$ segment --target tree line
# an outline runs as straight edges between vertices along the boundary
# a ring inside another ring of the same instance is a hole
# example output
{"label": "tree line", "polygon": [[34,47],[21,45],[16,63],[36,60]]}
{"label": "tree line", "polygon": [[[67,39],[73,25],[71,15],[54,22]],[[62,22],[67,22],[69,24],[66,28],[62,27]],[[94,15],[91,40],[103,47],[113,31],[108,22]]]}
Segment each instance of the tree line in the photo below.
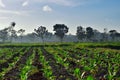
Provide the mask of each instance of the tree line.
{"label": "tree line", "polygon": [[[83,28],[85,27],[79,26],[78,25],[77,29],[75,37],[76,37],[76,41],[86,42],[89,41],[94,41],[92,42],[101,41],[107,41],[111,40],[112,41],[116,41],[116,38],[119,42],[120,40],[120,33],[118,32],[116,31],[118,30],[113,30],[107,31],[107,29],[105,28],[103,33],[99,32],[98,30],[94,29],[91,27]],[[44,44],[45,41],[45,38],[49,38],[50,40],[51,36],[54,36],[60,40],[58,41],[61,41],[62,43],[63,39],[67,36],[66,35],[69,31],[69,27],[64,24],[56,24],[52,26],[54,27],[53,28],[54,34],[53,34],[47,30],[48,29],[44,26],[40,26],[36,29],[33,30],[35,31],[26,35],[30,37],[29,38],[30,40],[35,42],[35,38],[40,38]],[[25,35],[24,36],[25,31],[24,29],[21,29],[17,31],[18,30],[15,30],[16,23],[15,22],[11,22],[10,26],[6,28],[0,30],[0,39],[1,43],[9,42],[12,43],[13,41],[13,39],[15,39],[19,38],[21,42],[23,42],[22,40]]]}

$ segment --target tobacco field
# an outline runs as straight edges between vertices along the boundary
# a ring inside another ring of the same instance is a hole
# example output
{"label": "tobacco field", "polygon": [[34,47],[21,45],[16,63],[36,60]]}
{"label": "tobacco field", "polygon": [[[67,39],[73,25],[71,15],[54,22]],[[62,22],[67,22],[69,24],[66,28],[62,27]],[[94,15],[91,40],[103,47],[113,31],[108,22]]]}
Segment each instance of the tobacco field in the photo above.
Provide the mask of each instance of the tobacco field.
{"label": "tobacco field", "polygon": [[76,43],[75,43],[71,45],[63,45],[57,44],[59,45],[55,45],[35,46],[37,45],[31,46],[23,46],[25,45],[19,46],[1,46],[0,49],[0,80],[120,80],[120,52],[119,45],[115,46],[116,45],[112,45],[112,49],[109,44],[107,47],[104,45],[98,47],[97,45],[91,47],[84,45],[76,45]]}

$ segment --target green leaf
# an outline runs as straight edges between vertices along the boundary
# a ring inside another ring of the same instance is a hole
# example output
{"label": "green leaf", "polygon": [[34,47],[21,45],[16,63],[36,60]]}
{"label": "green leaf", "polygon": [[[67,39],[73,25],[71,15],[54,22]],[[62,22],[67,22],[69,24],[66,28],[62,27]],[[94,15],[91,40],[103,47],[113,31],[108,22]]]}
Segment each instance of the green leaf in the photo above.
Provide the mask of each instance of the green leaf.
{"label": "green leaf", "polygon": [[80,70],[81,69],[77,68],[74,70],[74,74],[79,75],[80,74]]}
{"label": "green leaf", "polygon": [[94,79],[91,75],[87,77],[87,80],[94,80]]}
{"label": "green leaf", "polygon": [[86,67],[85,65],[84,70],[88,71],[92,69],[91,68],[87,66]]}

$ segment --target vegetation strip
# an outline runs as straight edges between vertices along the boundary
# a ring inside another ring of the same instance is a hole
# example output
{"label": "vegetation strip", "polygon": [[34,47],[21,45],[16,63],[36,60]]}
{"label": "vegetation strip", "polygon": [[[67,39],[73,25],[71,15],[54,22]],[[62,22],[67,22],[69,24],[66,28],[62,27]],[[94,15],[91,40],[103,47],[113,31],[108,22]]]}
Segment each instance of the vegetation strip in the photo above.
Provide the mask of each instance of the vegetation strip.
{"label": "vegetation strip", "polygon": [[15,65],[16,66],[12,68],[9,72],[4,75],[4,80],[10,80],[8,79],[16,80],[20,80],[20,76],[19,76],[21,68],[23,67],[26,62],[28,57],[31,55],[32,55],[32,49],[29,49],[28,51],[24,53],[24,54]]}
{"label": "vegetation strip", "polygon": [[[0,80],[119,80],[120,78],[120,63],[119,65],[120,59],[120,50],[116,49],[104,48],[97,48],[99,47],[93,48],[88,48],[89,44],[85,46],[80,46],[79,44],[75,44],[71,43],[69,46],[63,45],[61,46],[57,44],[55,44],[55,46],[48,45],[43,47],[44,46],[38,47],[38,46],[29,48],[31,47],[7,48],[0,48],[0,61],[1,67],[0,76]],[[2,65],[5,63],[6,63],[6,65]],[[94,47],[96,45],[95,43]]]}
{"label": "vegetation strip", "polygon": [[28,76],[27,80],[47,80],[43,75],[43,69],[42,71],[43,66],[40,61],[39,58],[41,55],[39,55],[38,49],[35,48],[34,51],[35,56],[31,65],[31,69],[28,74],[27,76]]}
{"label": "vegetation strip", "polygon": [[[52,56],[54,55],[49,54],[43,47],[42,49],[43,54],[48,62],[49,61],[50,61],[49,64],[51,67],[53,71],[53,75],[55,75],[57,77],[55,78],[59,80],[64,79],[68,79],[75,80],[75,79],[72,75],[68,73],[64,66],[58,63],[56,63],[56,61],[54,57]],[[54,65],[53,66],[53,64],[54,64]]]}

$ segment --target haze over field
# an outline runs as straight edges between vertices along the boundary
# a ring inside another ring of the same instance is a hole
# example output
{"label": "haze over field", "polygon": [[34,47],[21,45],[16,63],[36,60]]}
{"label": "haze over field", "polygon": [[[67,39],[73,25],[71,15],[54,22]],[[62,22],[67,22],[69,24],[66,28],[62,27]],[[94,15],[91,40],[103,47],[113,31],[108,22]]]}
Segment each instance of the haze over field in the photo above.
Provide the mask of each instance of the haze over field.
{"label": "haze over field", "polygon": [[103,32],[103,29],[106,28],[109,30],[114,29],[120,32],[120,0],[0,0],[0,29],[2,29],[9,26],[10,24],[10,22],[15,21],[17,24],[15,28],[18,29],[22,28],[26,30],[27,33],[32,32],[33,32],[33,29],[36,28],[41,25],[46,26],[49,31],[52,32],[53,32],[53,25],[55,25],[57,23],[66,24],[69,28],[69,33],[75,34],[77,26],[89,27],[88,26]]}

